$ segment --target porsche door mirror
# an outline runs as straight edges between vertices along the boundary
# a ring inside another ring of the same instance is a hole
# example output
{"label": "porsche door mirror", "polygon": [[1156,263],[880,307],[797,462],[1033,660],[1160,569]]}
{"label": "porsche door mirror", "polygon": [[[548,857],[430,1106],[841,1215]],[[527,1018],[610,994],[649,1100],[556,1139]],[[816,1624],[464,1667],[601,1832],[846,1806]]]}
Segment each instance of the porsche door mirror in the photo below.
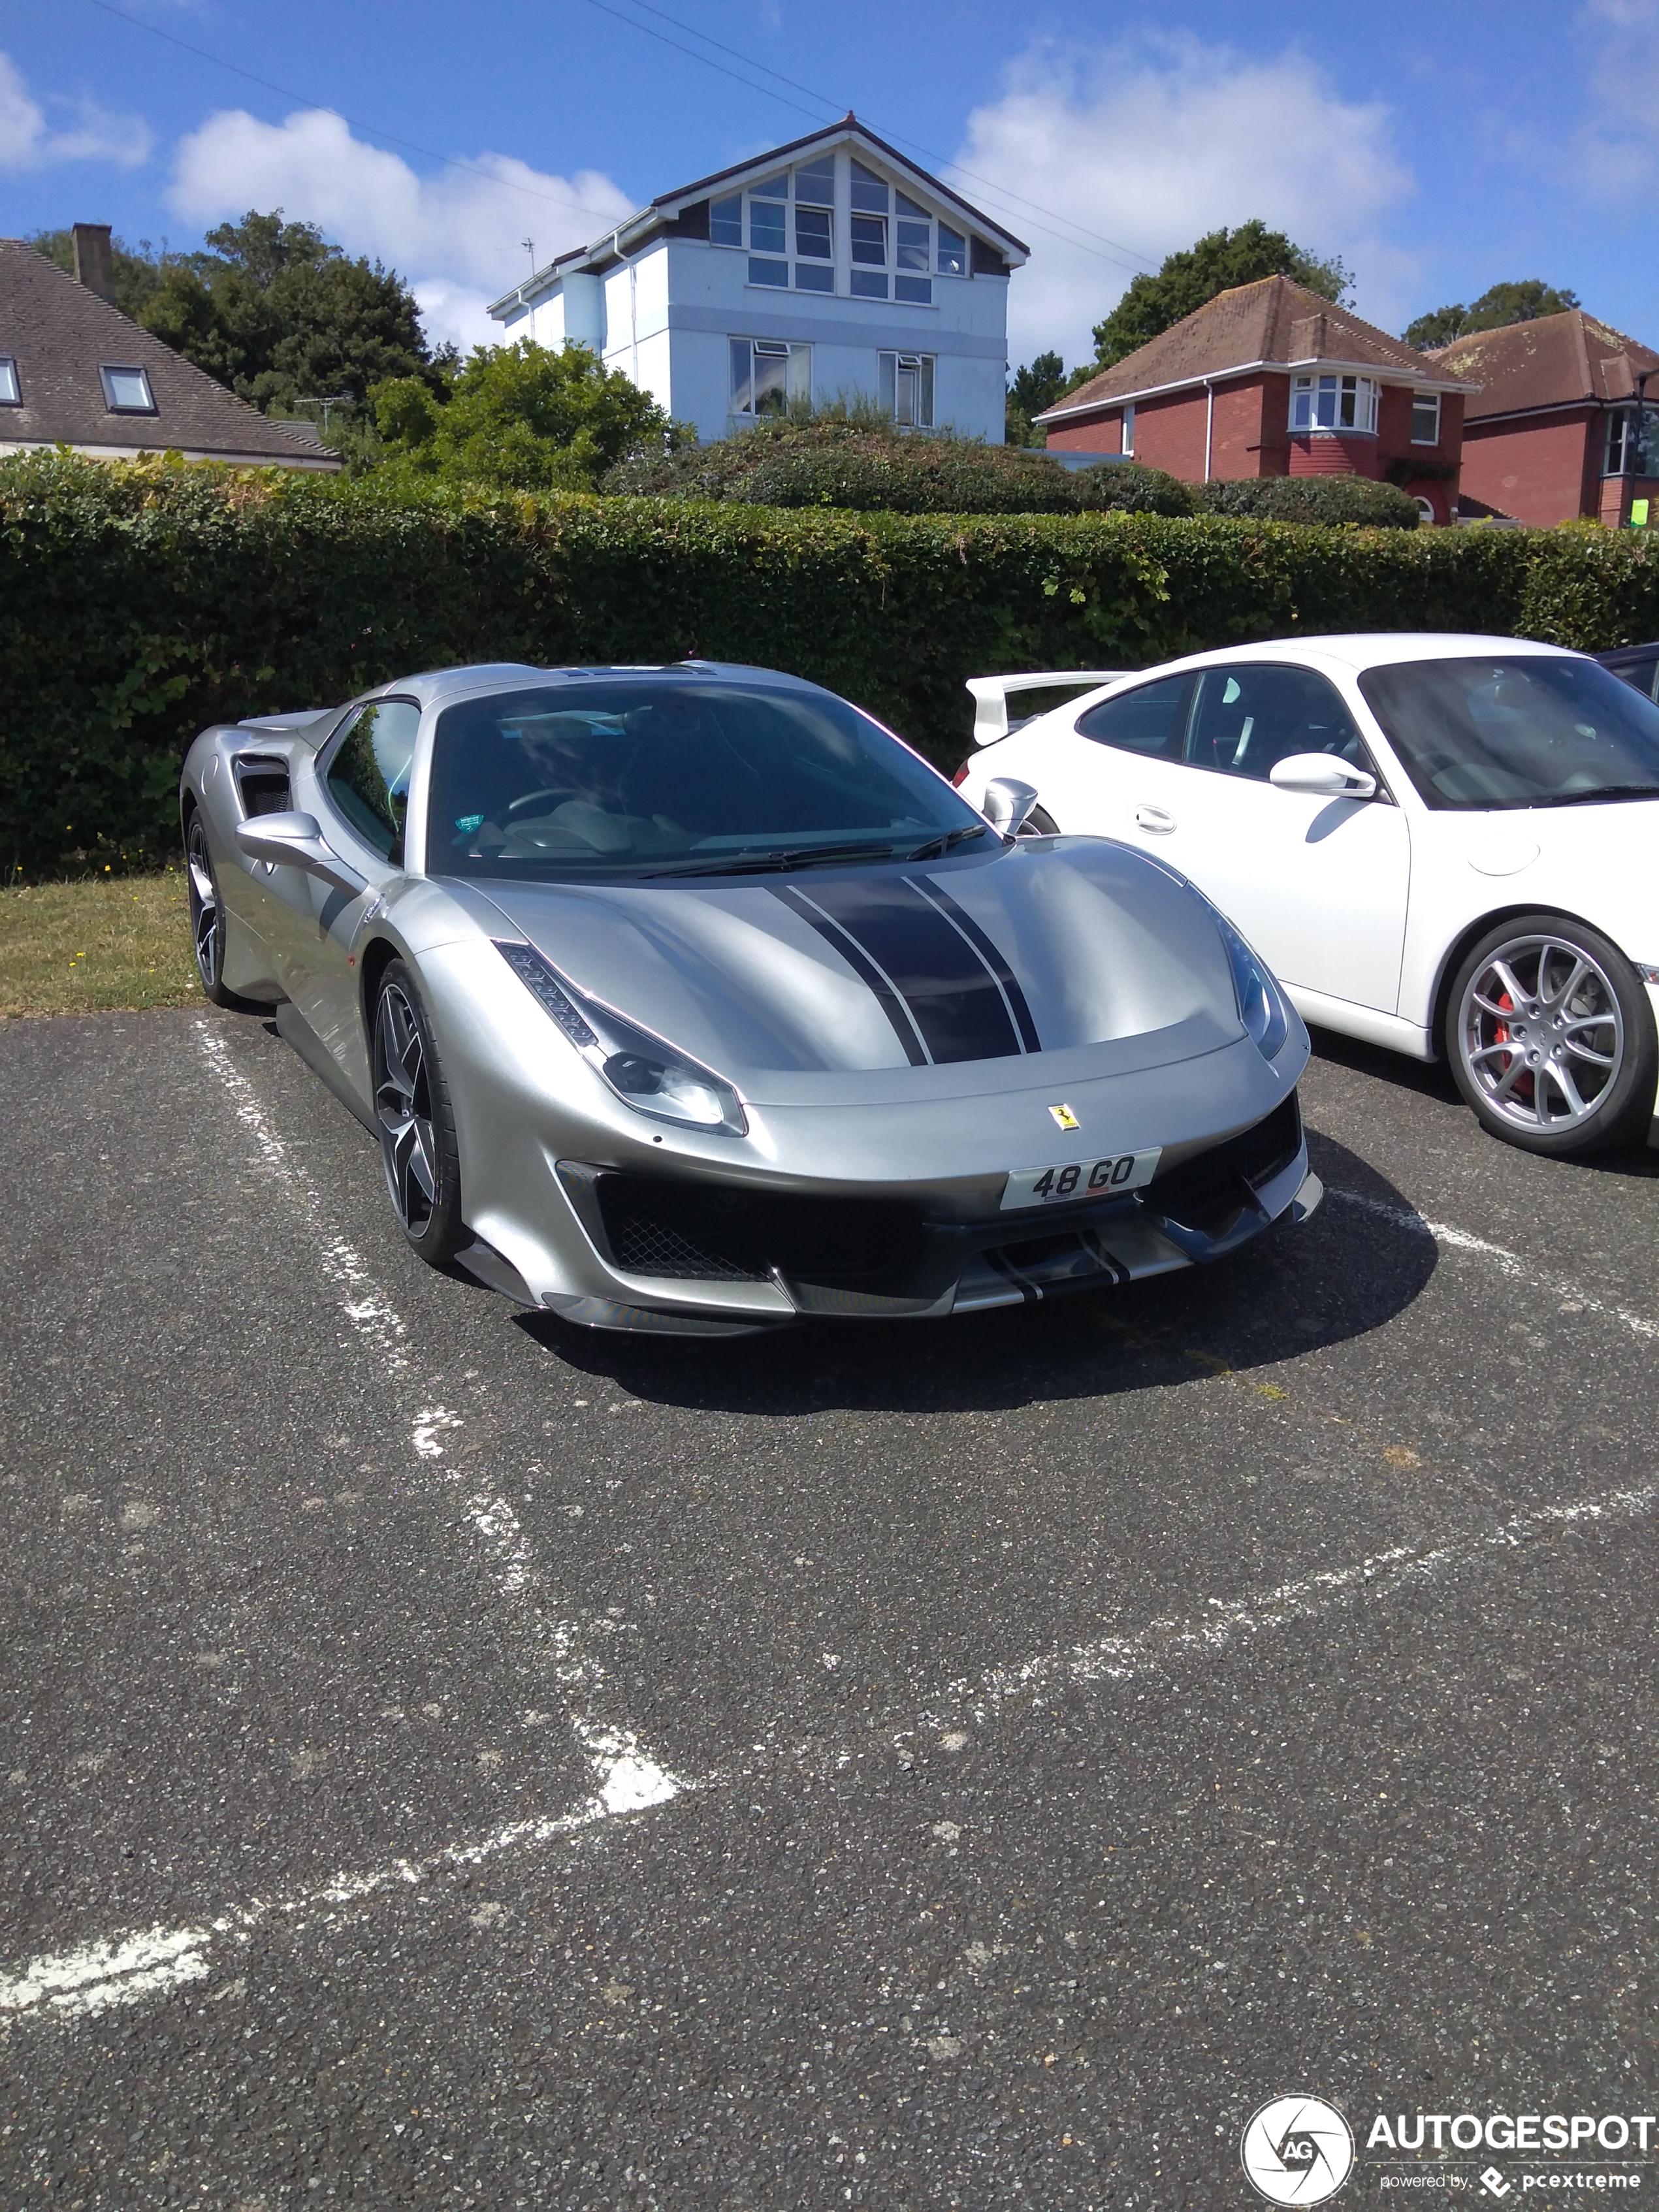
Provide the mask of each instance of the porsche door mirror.
{"label": "porsche door mirror", "polygon": [[325,841],[316,817],[303,812],[279,812],[253,817],[237,824],[236,839],[240,849],[252,860],[298,866],[354,896],[367,888],[366,879],[333,853]]}
{"label": "porsche door mirror", "polygon": [[1363,799],[1375,796],[1378,787],[1376,777],[1331,754],[1305,753],[1289,756],[1273,764],[1268,780],[1279,789],[1322,797]]}
{"label": "porsche door mirror", "polygon": [[1028,784],[1009,778],[992,780],[986,787],[981,811],[993,827],[1006,837],[1016,836],[1038,801],[1039,793]]}

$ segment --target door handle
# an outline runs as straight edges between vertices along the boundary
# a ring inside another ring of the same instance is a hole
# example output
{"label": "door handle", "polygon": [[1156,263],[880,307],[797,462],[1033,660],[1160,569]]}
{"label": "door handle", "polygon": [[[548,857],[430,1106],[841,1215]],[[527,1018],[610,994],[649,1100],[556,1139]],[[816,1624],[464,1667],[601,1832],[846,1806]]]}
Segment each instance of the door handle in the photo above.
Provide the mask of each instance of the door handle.
{"label": "door handle", "polygon": [[1137,826],[1153,834],[1166,835],[1174,831],[1177,826],[1175,817],[1164,808],[1152,804],[1141,804],[1134,810]]}

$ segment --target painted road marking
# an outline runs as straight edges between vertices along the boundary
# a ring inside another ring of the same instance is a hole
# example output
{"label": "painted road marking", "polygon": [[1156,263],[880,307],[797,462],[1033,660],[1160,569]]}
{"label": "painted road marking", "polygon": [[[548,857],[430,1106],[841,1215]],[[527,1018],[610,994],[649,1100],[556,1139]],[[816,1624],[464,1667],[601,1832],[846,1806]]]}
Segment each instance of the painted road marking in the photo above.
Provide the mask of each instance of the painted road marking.
{"label": "painted road marking", "polygon": [[1659,1483],[1562,1505],[1540,1507],[1429,1548],[1393,1547],[1347,1567],[1310,1575],[1256,1596],[1209,1600],[1204,1611],[1189,1618],[1157,1620],[1130,1637],[1104,1637],[951,1683],[907,1726],[875,1723],[838,1747],[799,1746],[792,1753],[757,1745],[738,1772],[713,1772],[692,1782],[667,1773],[620,1731],[604,1752],[586,1740],[602,1778],[595,1796],[571,1814],[513,1821],[478,1839],[333,1880],[275,1900],[258,1900],[184,1928],[154,1928],[38,1958],[0,1982],[0,2021],[81,2016],[158,1996],[206,1978],[264,1923],[303,1926],[313,1917],[564,1838],[596,1824],[663,1807],[690,1791],[708,1793],[777,1767],[835,1773],[860,1756],[860,1740],[890,1746],[903,1759],[924,1735],[950,1753],[967,1748],[972,1732],[957,1722],[982,1725],[1020,1698],[1039,1705],[1060,1686],[1121,1682],[1150,1674],[1190,1653],[1223,1654],[1256,1635],[1321,1615],[1350,1599],[1368,1603],[1575,1525],[1632,1523],[1659,1505]]}
{"label": "painted road marking", "polygon": [[1645,1340],[1659,1340],[1659,1323],[1625,1307],[1601,1300],[1573,1283],[1542,1273],[1514,1251],[1446,1224],[1431,1220],[1413,1209],[1395,1206],[1359,1193],[1328,1187],[1328,1195],[1413,1232],[1425,1234],[1447,1249],[1465,1253],[1486,1261],[1510,1279],[1523,1281],[1572,1307],[1609,1318]]}

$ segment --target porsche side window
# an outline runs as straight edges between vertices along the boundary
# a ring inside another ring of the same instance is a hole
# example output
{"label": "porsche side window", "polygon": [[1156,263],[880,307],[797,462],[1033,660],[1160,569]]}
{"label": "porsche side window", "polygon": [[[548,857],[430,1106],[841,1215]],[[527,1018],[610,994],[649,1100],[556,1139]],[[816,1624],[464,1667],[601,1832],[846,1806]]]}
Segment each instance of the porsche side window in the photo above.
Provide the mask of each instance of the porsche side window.
{"label": "porsche side window", "polygon": [[331,800],[358,836],[386,858],[397,858],[400,853],[409,780],[420,710],[412,701],[374,701],[356,711],[335,745],[327,769],[327,787]]}
{"label": "porsche side window", "polygon": [[1332,753],[1357,766],[1370,768],[1360,734],[1339,693],[1323,676],[1297,665],[1243,665],[1202,671],[1188,735],[1188,758],[1194,766],[1265,781],[1278,762],[1297,753]]}
{"label": "porsche side window", "polygon": [[1074,726],[1077,732],[1101,744],[1146,757],[1176,760],[1180,758],[1191,678],[1184,675],[1161,680],[1105,701],[1081,714]]}

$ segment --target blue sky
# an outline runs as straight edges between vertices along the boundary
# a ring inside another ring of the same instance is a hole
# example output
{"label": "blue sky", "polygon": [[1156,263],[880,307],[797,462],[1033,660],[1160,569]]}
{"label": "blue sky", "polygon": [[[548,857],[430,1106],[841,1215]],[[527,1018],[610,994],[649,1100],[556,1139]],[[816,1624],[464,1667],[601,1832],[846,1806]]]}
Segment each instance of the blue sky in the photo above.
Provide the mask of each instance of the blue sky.
{"label": "blue sky", "polygon": [[805,131],[849,106],[1030,242],[1033,259],[1010,290],[1013,359],[1051,344],[1073,362],[1131,274],[1209,228],[1259,215],[1356,271],[1356,306],[1388,328],[1500,279],[1537,276],[1569,287],[1616,326],[1659,343],[1659,274],[1648,209],[1659,162],[1659,0],[1477,0],[1391,8],[1166,0],[1161,7],[892,0],[0,0],[0,234],[80,220],[110,221],[124,236],[193,245],[207,224],[258,205],[317,221],[351,251],[380,256],[415,284],[434,334],[469,341],[492,333],[483,305],[537,260],[588,238],[653,194]]}

